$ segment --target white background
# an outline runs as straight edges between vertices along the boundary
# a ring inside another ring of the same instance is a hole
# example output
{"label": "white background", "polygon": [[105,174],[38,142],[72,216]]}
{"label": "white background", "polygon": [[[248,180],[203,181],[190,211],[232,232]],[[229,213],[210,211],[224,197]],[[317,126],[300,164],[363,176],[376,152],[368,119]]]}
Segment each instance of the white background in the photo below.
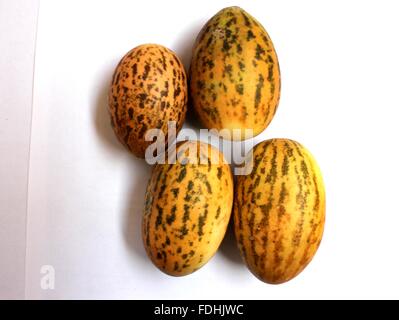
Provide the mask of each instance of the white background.
{"label": "white background", "polygon": [[[397,203],[399,174],[398,128],[399,22],[397,15],[399,8],[395,1],[196,1],[41,1],[36,49],[27,209],[26,298],[150,298],[191,299],[364,298],[399,298],[399,212]],[[304,144],[316,157],[324,175],[327,194],[327,218],[323,241],[312,263],[294,280],[278,286],[264,284],[251,275],[241,261],[230,230],[218,253],[206,266],[190,276],[179,278],[166,276],[155,268],[146,256],[141,241],[140,224],[145,186],[149,177],[150,167],[127,153],[118,143],[110,127],[106,107],[106,95],[114,67],[125,52],[142,43],[155,42],[173,49],[188,66],[192,44],[202,25],[220,9],[230,5],[239,5],[258,19],[269,32],[279,56],[282,78],[282,92],[279,110],[268,128],[256,141],[274,137],[292,138]],[[56,271],[55,290],[41,290],[40,285],[41,265],[53,265]],[[14,152],[13,145],[3,152]],[[1,184],[2,193],[8,186]],[[1,90],[7,81],[2,79]]]}

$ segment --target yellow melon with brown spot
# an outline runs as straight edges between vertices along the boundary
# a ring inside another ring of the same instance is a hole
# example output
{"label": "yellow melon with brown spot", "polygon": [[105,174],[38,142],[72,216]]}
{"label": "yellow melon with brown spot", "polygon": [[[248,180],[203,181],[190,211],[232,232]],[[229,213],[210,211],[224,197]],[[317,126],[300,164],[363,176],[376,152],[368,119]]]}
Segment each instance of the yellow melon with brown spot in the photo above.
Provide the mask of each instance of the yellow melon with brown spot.
{"label": "yellow melon with brown spot", "polygon": [[[280,71],[277,55],[269,35],[260,23],[248,13],[238,7],[228,7],[219,12],[207,22],[198,36],[194,46],[190,70],[190,91],[194,109],[203,125],[210,129],[224,130],[220,135],[235,140],[240,140],[256,136],[268,126],[276,112],[280,96]],[[246,134],[246,130],[252,130],[252,134]],[[233,129],[237,129],[234,135]]]}
{"label": "yellow melon with brown spot", "polygon": [[145,135],[149,129],[160,129],[167,138],[168,134],[168,121],[175,121],[177,133],[181,128],[184,122],[187,106],[187,78],[183,65],[174,52],[160,45],[154,44],[146,44],[137,47],[128,52],[119,63],[114,73],[108,97],[109,103],[109,111],[111,119],[111,124],[118,139],[129,150],[138,157],[144,158],[146,148],[153,142],[145,140]]}
{"label": "yellow melon with brown spot", "polygon": [[207,263],[217,250],[225,234],[231,214],[233,199],[233,180],[231,171],[222,154],[212,146],[201,142],[191,141],[183,143],[177,145],[178,162],[171,164],[156,164],[153,169],[151,177],[146,190],[145,206],[142,224],[142,233],[145,250],[152,261],[161,271],[174,276],[182,276],[192,273]]}

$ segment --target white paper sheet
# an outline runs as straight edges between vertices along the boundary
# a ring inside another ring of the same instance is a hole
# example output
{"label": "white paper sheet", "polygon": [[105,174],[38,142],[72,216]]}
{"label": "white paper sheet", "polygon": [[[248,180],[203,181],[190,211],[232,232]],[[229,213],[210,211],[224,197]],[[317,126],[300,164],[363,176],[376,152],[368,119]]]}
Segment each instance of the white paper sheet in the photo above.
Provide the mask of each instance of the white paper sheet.
{"label": "white paper sheet", "polygon": [[0,0],[0,178],[0,299],[20,299],[25,297],[25,260],[27,196],[30,136],[34,58],[34,53],[38,7],[38,1],[12,1]]}

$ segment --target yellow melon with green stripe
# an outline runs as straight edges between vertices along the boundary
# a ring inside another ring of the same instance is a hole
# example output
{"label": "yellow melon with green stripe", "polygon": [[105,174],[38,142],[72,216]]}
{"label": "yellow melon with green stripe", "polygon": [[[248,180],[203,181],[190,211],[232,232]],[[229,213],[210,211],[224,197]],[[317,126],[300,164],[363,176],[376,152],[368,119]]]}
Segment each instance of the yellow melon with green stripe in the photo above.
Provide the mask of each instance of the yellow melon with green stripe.
{"label": "yellow melon with green stripe", "polygon": [[325,215],[325,192],[321,172],[314,158],[307,149],[297,142],[287,139],[273,139],[262,142],[253,148],[253,168],[249,175],[238,176],[235,187],[234,213],[235,233],[240,251],[249,269],[260,279],[268,283],[276,284],[286,282],[300,273],[312,259],[318,248],[323,234]]}

